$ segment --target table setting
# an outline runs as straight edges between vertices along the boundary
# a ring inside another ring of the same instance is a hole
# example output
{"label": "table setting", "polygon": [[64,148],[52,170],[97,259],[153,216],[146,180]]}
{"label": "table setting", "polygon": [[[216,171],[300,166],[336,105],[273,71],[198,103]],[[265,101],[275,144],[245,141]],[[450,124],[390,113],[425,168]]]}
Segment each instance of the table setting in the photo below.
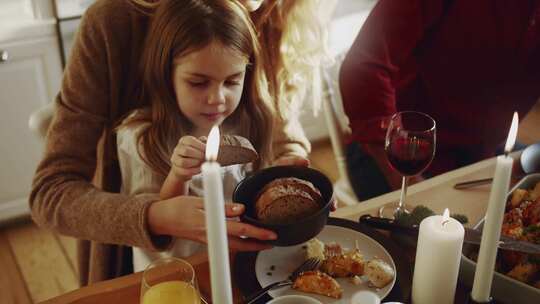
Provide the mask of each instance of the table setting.
{"label": "table setting", "polygon": [[[461,223],[449,217],[448,208],[444,214],[428,217],[420,224],[411,298],[414,303],[431,303],[435,301],[453,303],[459,273],[462,249],[465,231]],[[392,213],[403,212],[408,176],[416,175],[428,166],[435,152],[435,122],[427,116],[426,122],[421,121],[417,112],[404,112],[394,117],[397,127],[393,128],[391,123],[388,132],[385,150],[390,151],[389,158],[391,164],[402,169],[403,183],[398,207]],[[505,148],[505,154],[497,158],[492,190],[489,201],[487,213],[494,222],[488,226],[490,230],[482,235],[479,259],[472,291],[469,297],[472,303],[490,303],[492,299],[489,294],[491,288],[490,284],[493,273],[485,270],[493,269],[499,241],[501,224],[497,220],[502,218],[512,171],[513,159],[508,156],[513,147],[517,134],[518,115],[515,113]],[[269,285],[275,280],[286,278],[290,269],[303,260],[301,248],[288,246],[286,250],[279,248],[257,254],[255,262],[256,280],[261,286]],[[398,161],[401,151],[397,151],[394,142],[399,142],[402,146],[408,144],[415,147],[397,147],[409,153],[414,153],[413,157],[408,156],[414,160],[415,166],[408,166],[402,161]],[[325,229],[317,236],[325,240],[332,241],[347,233],[343,231],[332,234],[331,229]],[[269,271],[280,261],[286,261],[292,264],[287,271],[275,273]],[[238,196],[235,201],[254,201],[252,197]],[[270,296],[277,297],[287,293],[269,292]],[[327,303],[346,303],[346,301],[341,302],[325,299]],[[377,296],[384,298],[387,294],[382,292]],[[383,215],[385,208],[381,208],[378,214]],[[353,297],[346,293],[347,302]],[[441,288],[429,288],[429,286],[445,286]],[[296,176],[290,170],[287,176]],[[406,302],[407,298],[397,299]],[[388,257],[394,268],[393,260]],[[434,248],[441,250],[433,252]],[[352,247],[350,243],[345,246]],[[363,240],[363,244],[369,243]]]}
{"label": "table setting", "polygon": [[[529,206],[536,187],[540,190],[539,168],[529,164],[540,155],[533,147],[526,153],[511,153],[518,131],[517,113],[513,117],[503,155],[467,166],[418,183],[408,187],[408,178],[419,174],[428,167],[436,151],[436,122],[426,114],[415,112],[402,112],[395,115],[387,134],[385,145],[389,161],[403,176],[402,189],[355,205],[330,212],[334,199],[332,182],[316,169],[300,166],[278,166],[260,170],[245,178],[234,190],[233,201],[245,204],[247,210],[238,220],[275,231],[279,237],[270,243],[275,247],[261,252],[231,253],[228,248],[222,184],[217,159],[219,144],[219,129],[214,127],[208,137],[206,160],[202,167],[208,246],[208,254],[192,258],[158,261],[144,272],[92,285],[48,301],[46,303],[91,303],[88,299],[100,299],[100,303],[109,303],[120,296],[128,303],[152,304],[157,303],[225,303],[282,303],[334,303],[338,304],[383,303],[540,303],[540,289],[500,272],[500,256],[509,252],[531,257],[540,256],[540,245],[533,241],[516,238],[504,232],[509,206],[518,190],[528,191],[517,204]],[[396,220],[400,213],[408,214],[422,204],[430,211],[417,223],[405,225]],[[520,165],[526,172],[523,178],[510,189],[514,163],[521,161]],[[464,214],[469,222],[460,221],[453,212]],[[473,181],[490,179],[491,186]],[[163,269],[150,281],[150,273],[155,271]],[[540,272],[532,274],[530,280],[537,277],[540,285]],[[465,181],[473,183],[453,187]]]}
{"label": "table setting", "polygon": [[[382,288],[370,288],[366,282],[356,285],[345,278],[336,279],[344,289],[341,299],[335,299],[318,295],[309,295],[323,303],[349,303],[355,293],[362,291],[369,291],[374,294],[380,299],[384,298],[388,300],[403,301],[409,296],[411,288],[412,272],[411,264],[397,243],[378,231],[354,221],[330,217],[324,229],[317,235],[317,239],[325,243],[338,243],[346,248],[355,248],[357,240],[359,249],[367,259],[375,257],[382,259],[390,265],[396,274],[391,283]],[[265,286],[288,275],[289,271],[293,270],[304,260],[305,250],[302,243],[296,246],[284,247],[278,247],[258,253],[238,253],[237,260],[243,263],[235,263],[234,276],[240,290],[247,295],[255,294]],[[296,295],[306,294],[290,288],[283,288],[271,292],[254,303],[265,303],[279,296]]]}

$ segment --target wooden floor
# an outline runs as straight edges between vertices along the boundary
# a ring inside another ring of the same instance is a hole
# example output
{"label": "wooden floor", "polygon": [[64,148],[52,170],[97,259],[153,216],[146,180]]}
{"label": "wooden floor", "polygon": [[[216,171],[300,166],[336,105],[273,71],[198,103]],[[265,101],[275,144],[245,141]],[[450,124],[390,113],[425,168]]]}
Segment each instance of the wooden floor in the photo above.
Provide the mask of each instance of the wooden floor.
{"label": "wooden floor", "polygon": [[[28,220],[6,227],[0,228],[0,304],[29,303],[34,303],[42,301],[74,289],[78,287],[75,253],[75,239],[56,235],[48,231],[38,228]],[[313,143],[313,150],[310,157],[311,165],[326,174],[332,181],[336,181],[338,177],[337,167],[330,143],[326,141]],[[540,140],[540,130],[537,126],[540,121],[540,102],[536,107],[520,125],[519,140],[525,143],[532,143]]]}
{"label": "wooden floor", "polygon": [[30,222],[22,222],[5,228],[0,231],[0,280],[0,303],[6,304],[17,303],[36,303],[50,298],[74,289],[78,288],[78,281],[75,266],[75,239],[56,235],[48,231],[38,228]]}

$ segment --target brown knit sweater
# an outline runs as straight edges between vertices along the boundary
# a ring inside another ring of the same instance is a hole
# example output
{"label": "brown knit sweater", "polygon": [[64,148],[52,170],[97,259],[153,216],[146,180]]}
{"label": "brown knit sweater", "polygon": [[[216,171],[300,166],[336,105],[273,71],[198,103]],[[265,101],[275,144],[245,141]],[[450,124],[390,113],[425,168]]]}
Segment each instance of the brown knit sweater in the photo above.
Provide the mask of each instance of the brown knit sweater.
{"label": "brown knit sweater", "polygon": [[[126,246],[135,246],[158,250],[166,249],[170,242],[170,237],[152,237],[147,226],[147,212],[149,204],[158,199],[156,194],[148,194],[132,197],[118,194],[120,187],[120,174],[116,153],[116,142],[113,130],[116,121],[134,108],[133,92],[137,85],[137,73],[143,44],[149,23],[149,17],[141,13],[127,0],[100,0],[88,9],[84,16],[65,72],[61,90],[55,101],[55,116],[48,132],[45,155],[38,167],[33,182],[30,203],[33,219],[38,225],[79,239],[78,255],[81,285],[84,285],[125,274],[131,270],[131,248]],[[278,125],[274,139],[274,152],[277,157],[289,154],[307,157],[309,145],[297,120]]]}

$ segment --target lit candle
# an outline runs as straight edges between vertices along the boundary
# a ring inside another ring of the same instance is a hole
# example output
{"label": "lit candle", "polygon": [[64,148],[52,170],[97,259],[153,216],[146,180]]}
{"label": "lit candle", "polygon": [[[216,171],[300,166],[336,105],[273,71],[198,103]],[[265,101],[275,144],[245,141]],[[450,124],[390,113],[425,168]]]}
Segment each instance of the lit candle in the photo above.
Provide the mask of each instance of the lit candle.
{"label": "lit candle", "polygon": [[506,203],[507,195],[512,171],[513,159],[508,155],[512,150],[516,140],[518,125],[518,114],[514,113],[512,122],[505,147],[504,155],[496,157],[496,166],[485,219],[473,286],[471,296],[474,301],[481,303],[488,303],[490,300],[490,294],[496,259],[498,246]]}
{"label": "lit candle", "polygon": [[462,224],[449,216],[449,212],[447,208],[442,216],[438,215],[431,216],[423,220],[420,225],[413,278],[412,297],[412,303],[417,304],[453,304],[457,282],[459,267],[464,236],[464,229]]}
{"label": "lit candle", "polygon": [[220,136],[218,127],[214,126],[210,132],[207,142],[206,153],[206,161],[202,166],[206,226],[212,293],[213,303],[219,303],[232,304],[232,294],[227,236],[225,210],[223,192],[223,186],[221,176],[221,167],[216,161],[218,153]]}

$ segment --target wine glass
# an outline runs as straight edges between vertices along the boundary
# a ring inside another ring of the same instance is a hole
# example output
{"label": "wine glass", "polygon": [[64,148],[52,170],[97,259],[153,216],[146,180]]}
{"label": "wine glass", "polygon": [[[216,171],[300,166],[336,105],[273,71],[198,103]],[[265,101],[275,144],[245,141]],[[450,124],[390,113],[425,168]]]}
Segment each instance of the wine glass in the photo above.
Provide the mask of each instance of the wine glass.
{"label": "wine glass", "polygon": [[201,298],[199,292],[194,269],[189,263],[181,259],[170,257],[155,260],[147,267],[143,273],[141,285],[141,304],[201,304]]}
{"label": "wine glass", "polygon": [[409,211],[405,204],[408,178],[422,173],[429,165],[434,158],[436,142],[436,123],[434,119],[428,115],[424,113],[413,111],[405,111],[394,114],[389,123],[386,135],[385,144],[385,151],[391,167],[402,175],[402,183],[401,194],[399,202],[381,207],[379,211],[379,216],[389,218],[395,218],[397,214],[403,212],[408,213]]}

